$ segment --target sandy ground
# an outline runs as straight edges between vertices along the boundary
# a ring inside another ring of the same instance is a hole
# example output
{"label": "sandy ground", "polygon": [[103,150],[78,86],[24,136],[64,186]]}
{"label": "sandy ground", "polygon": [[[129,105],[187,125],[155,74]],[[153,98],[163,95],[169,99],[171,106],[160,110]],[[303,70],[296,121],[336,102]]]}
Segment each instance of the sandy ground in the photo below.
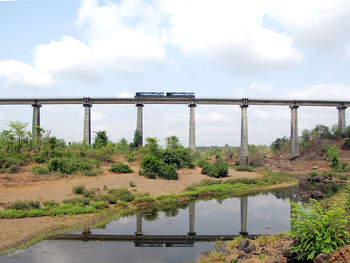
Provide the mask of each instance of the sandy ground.
{"label": "sandy ground", "polygon": [[[171,181],[160,179],[148,179],[135,173],[129,174],[119,174],[108,172],[109,164],[103,167],[104,173],[96,177],[90,177],[79,175],[64,177],[66,178],[37,177],[30,173],[30,165],[18,174],[12,175],[2,175],[0,179],[0,205],[4,205],[17,199],[24,200],[38,200],[42,201],[49,200],[61,201],[65,199],[73,197],[72,188],[77,185],[83,184],[88,188],[97,188],[102,189],[106,186],[108,188],[113,188],[126,187],[130,190],[137,190],[137,193],[148,192],[153,196],[164,193],[179,193],[187,186],[210,177],[200,174],[200,168],[192,169],[184,169],[179,171],[179,179],[175,181]],[[97,215],[74,215],[70,216],[52,217],[13,219],[0,219],[0,250],[18,245],[30,240],[39,235],[47,233],[51,231],[70,227],[77,228],[96,220]],[[238,172],[234,170],[229,170],[229,176],[222,180],[241,177],[259,177],[258,173]],[[133,163],[129,165],[134,171],[138,171],[138,163]],[[132,188],[129,184],[132,180],[137,186]]]}

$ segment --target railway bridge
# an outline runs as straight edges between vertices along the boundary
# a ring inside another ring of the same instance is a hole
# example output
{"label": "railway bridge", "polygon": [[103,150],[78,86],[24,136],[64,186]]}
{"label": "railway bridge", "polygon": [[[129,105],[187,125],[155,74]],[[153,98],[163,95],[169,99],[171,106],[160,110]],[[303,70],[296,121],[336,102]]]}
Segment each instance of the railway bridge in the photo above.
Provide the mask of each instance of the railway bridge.
{"label": "railway bridge", "polygon": [[239,106],[241,110],[241,155],[240,163],[245,166],[249,165],[248,146],[248,107],[257,105],[262,106],[285,106],[291,108],[291,145],[290,154],[292,158],[299,156],[298,125],[298,116],[297,111],[299,107],[335,107],[338,111],[338,126],[342,132],[346,130],[346,119],[345,110],[350,104],[350,100],[322,100],[300,99],[269,99],[247,98],[213,98],[195,97],[193,93],[162,93],[149,93],[145,92],[143,97],[142,93],[136,93],[135,97],[124,98],[116,97],[66,97],[44,98],[0,98],[0,105],[31,105],[33,109],[32,134],[35,136],[35,127],[40,125],[40,109],[43,105],[58,104],[81,104],[84,108],[84,124],[83,139],[87,144],[91,144],[91,107],[95,104],[132,104],[136,106],[137,110],[137,129],[143,137],[143,109],[146,104],[170,104],[187,105],[190,111],[189,120],[189,148],[195,151],[196,147],[195,126],[195,108],[199,105],[226,105]]}

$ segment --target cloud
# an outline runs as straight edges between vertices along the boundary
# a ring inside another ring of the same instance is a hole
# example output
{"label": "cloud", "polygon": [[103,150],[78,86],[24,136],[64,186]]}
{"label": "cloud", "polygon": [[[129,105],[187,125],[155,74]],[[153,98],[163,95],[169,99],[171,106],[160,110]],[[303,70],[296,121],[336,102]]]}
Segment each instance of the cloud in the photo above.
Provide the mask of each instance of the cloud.
{"label": "cloud", "polygon": [[248,72],[262,71],[294,65],[302,60],[302,57],[293,46],[292,38],[283,33],[282,34],[262,26],[262,18],[267,15],[269,10],[274,7],[274,1],[268,1],[263,4],[259,1],[237,1],[223,0],[219,2],[212,0],[208,0],[200,1],[196,0],[184,1],[175,1],[168,0],[161,6],[169,13],[170,19],[169,38],[174,45],[179,47],[183,54],[189,57],[197,56],[209,58],[217,65],[229,68],[233,66],[239,71]]}
{"label": "cloud", "polygon": [[46,73],[47,72],[42,72],[33,67],[28,64],[19,61],[11,60],[4,60],[0,62],[0,76],[4,77],[7,85],[12,86],[19,86],[31,88],[42,88],[47,86],[51,86],[54,82],[50,74]]}
{"label": "cloud", "polygon": [[344,98],[346,98],[350,97],[350,87],[342,84],[338,84],[334,83],[330,84],[319,83],[321,84],[307,86],[297,89],[286,91],[286,96],[290,98],[304,99],[335,99],[344,100]]}

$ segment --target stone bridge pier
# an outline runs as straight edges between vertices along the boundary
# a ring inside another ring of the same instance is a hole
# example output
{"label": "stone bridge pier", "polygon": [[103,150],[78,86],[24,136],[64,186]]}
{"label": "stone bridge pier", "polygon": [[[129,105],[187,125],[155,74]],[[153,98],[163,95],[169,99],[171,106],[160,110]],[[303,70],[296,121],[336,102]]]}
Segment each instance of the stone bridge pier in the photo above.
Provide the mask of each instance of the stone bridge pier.
{"label": "stone bridge pier", "polygon": [[249,165],[248,154],[249,156],[248,149],[248,127],[247,114],[248,104],[245,103],[240,106],[241,108],[241,144],[240,165],[243,166],[247,166]]}
{"label": "stone bridge pier", "polygon": [[345,111],[347,107],[342,105],[342,106],[337,107],[338,111],[338,127],[342,133],[346,131],[346,116]]}
{"label": "stone bridge pier", "polygon": [[83,140],[86,144],[91,145],[91,110],[92,104],[90,104],[87,100],[86,103],[83,104],[84,110],[84,129]]}
{"label": "stone bridge pier", "polygon": [[32,103],[33,110],[33,114],[32,131],[32,135],[33,139],[38,135],[40,131],[36,131],[35,127],[39,126],[40,128],[40,110],[41,104],[34,103],[33,105]]}
{"label": "stone bridge pier", "polygon": [[298,129],[298,125],[297,110],[299,106],[297,105],[292,105],[290,106],[291,110],[291,137],[290,150],[291,158],[294,158],[299,156],[299,144]]}

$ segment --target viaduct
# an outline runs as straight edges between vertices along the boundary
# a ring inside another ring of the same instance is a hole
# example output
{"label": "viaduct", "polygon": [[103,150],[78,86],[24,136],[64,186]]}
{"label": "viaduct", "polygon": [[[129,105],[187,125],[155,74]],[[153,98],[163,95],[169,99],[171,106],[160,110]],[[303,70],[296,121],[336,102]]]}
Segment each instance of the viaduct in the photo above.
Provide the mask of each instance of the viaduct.
{"label": "viaduct", "polygon": [[52,98],[0,98],[0,105],[31,105],[33,108],[32,132],[35,137],[35,131],[34,127],[40,126],[40,109],[42,105],[57,104],[79,104],[84,106],[84,132],[83,139],[86,143],[91,144],[91,108],[93,104],[134,104],[137,109],[137,125],[136,129],[143,135],[143,119],[142,115],[143,107],[147,104],[181,104],[188,105],[190,110],[189,131],[189,148],[195,151],[196,147],[195,140],[195,108],[199,105],[236,105],[241,107],[241,151],[240,164],[246,166],[249,164],[248,159],[248,126],[247,115],[248,107],[256,105],[265,106],[288,106],[291,110],[291,146],[290,153],[292,158],[299,156],[298,125],[297,111],[299,107],[310,106],[335,107],[338,111],[338,127],[344,132],[346,128],[346,120],[345,109],[350,105],[350,101],[346,100],[322,100],[292,99],[275,99],[221,98],[209,98],[178,96],[180,97],[145,97],[141,98],[133,97],[129,98],[109,97],[92,97]]}

